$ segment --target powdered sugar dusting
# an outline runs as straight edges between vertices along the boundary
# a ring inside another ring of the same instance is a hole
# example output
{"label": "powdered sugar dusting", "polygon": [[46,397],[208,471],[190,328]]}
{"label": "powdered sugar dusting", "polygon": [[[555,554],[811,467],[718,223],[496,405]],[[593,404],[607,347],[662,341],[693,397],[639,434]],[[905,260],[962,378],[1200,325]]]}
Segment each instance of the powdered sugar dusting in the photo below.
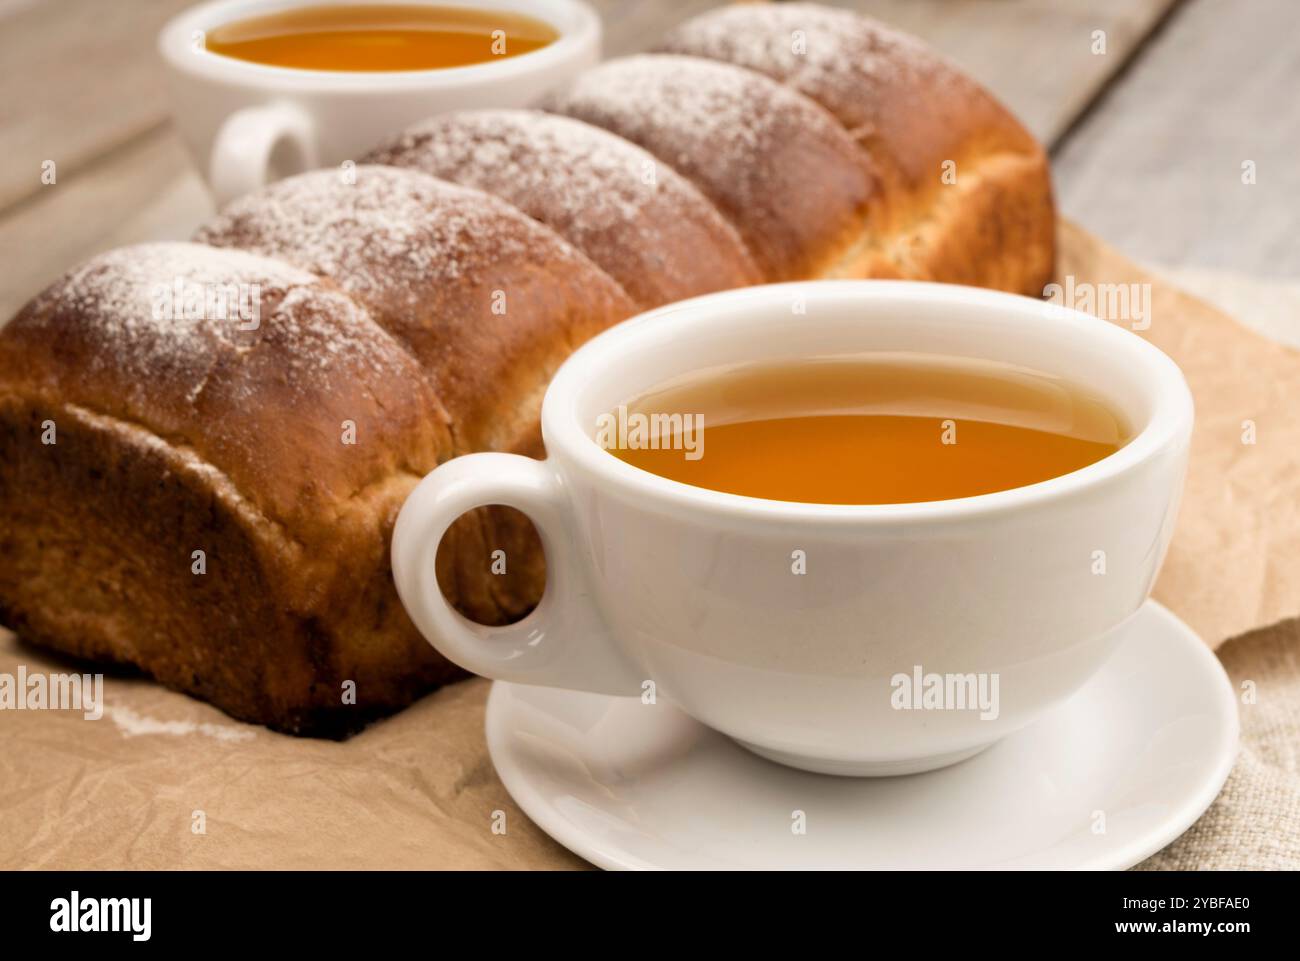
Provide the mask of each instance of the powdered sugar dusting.
{"label": "powdered sugar dusting", "polygon": [[286,259],[307,270],[332,279],[369,304],[381,300],[391,307],[417,305],[440,280],[453,281],[482,262],[487,251],[497,259],[526,259],[536,240],[525,228],[531,223],[504,203],[475,190],[446,183],[418,171],[359,164],[349,177],[339,170],[321,170],[288,178],[230,204],[218,218],[198,232],[196,240],[223,246],[235,246]]}
{"label": "powdered sugar dusting", "polygon": [[[318,387],[326,369],[369,370],[382,377],[391,373],[394,358],[405,359],[398,348],[349,297],[305,270],[257,254],[187,243],[154,243],[120,248],[96,257],[69,272],[32,302],[14,322],[13,335],[52,340],[80,366],[82,383],[112,384],[127,416],[155,424],[165,407],[158,402],[164,394],[194,408],[222,358],[238,358],[269,340],[282,355],[281,382],[307,395]],[[257,390],[255,379],[243,382],[244,391]],[[226,368],[225,378],[231,382],[235,368]]]}
{"label": "powdered sugar dusting", "polygon": [[[731,52],[743,58],[736,62],[773,65],[783,76],[810,66],[822,69],[839,66],[849,69],[869,69],[880,72],[926,66],[936,55],[919,40],[859,13],[818,4],[788,2],[779,4],[729,5],[707,12],[680,25],[666,37],[664,47],[673,47],[680,39],[689,38],[693,48]],[[869,64],[836,64],[845,43],[860,43],[866,36],[881,58]]]}
{"label": "powdered sugar dusting", "polygon": [[536,218],[541,211],[570,229],[588,233],[640,222],[643,210],[661,194],[695,193],[679,176],[669,170],[648,185],[643,179],[647,166],[655,167],[655,159],[641,149],[605,131],[571,119],[534,111],[512,110],[485,110],[442,115],[406,131],[393,143],[375,155],[398,158],[434,176],[466,183],[504,198]]}
{"label": "powdered sugar dusting", "polygon": [[[639,144],[691,179],[735,225],[770,278],[794,276],[807,266],[802,259],[816,254],[812,247],[847,228],[852,215],[867,202],[874,188],[867,158],[831,114],[803,95],[759,73],[729,64],[689,56],[642,55],[609,61],[579,76],[570,88],[549,101],[550,109],[603,127]],[[823,188],[836,194],[835,209],[818,213]]]}
{"label": "powdered sugar dusting", "polygon": [[[759,75],[728,65],[695,58],[664,55],[642,55],[612,60],[580,75],[572,87],[553,102],[559,111],[606,127],[636,142],[679,170],[699,172],[710,182],[753,166],[770,133],[781,126],[784,110],[808,119],[810,105],[796,94]],[[821,119],[814,111],[809,122],[815,126]]]}
{"label": "powdered sugar dusting", "polygon": [[[553,229],[592,258],[646,306],[710,290],[754,282],[756,275],[738,235],[691,183],[643,149],[607,131],[570,118],[528,110],[480,110],[443,115],[411,128],[366,159],[411,168],[495,194]],[[692,256],[675,256],[674,245],[684,245]]]}
{"label": "powdered sugar dusting", "polygon": [[665,50],[738,64],[780,80],[818,100],[851,128],[855,128],[873,111],[872,91],[885,84],[895,88],[912,85],[933,74],[939,58],[921,42],[855,13],[814,4],[786,3],[721,7],[684,23],[669,34],[660,47]]}
{"label": "powdered sugar dusting", "polygon": [[[217,336],[233,338],[237,325],[207,323],[207,318],[187,316],[183,300],[188,287],[207,291],[231,285],[257,285],[261,292],[280,295],[298,285],[311,285],[319,282],[311,274],[277,261],[234,250],[218,250],[196,244],[160,243],[117,248],[77,266],[42,296],[55,299],[79,313],[95,319],[95,325],[110,341],[125,344],[138,342],[144,334],[163,334],[174,342]],[[177,310],[176,293],[182,299]]]}
{"label": "powdered sugar dusting", "polygon": [[237,727],[231,724],[174,720],[164,720],[140,714],[124,706],[111,706],[105,711],[114,722],[122,736],[126,738],[154,735],[163,735],[177,737],[187,737],[198,735],[229,743],[237,743],[255,739],[256,731],[250,727]]}

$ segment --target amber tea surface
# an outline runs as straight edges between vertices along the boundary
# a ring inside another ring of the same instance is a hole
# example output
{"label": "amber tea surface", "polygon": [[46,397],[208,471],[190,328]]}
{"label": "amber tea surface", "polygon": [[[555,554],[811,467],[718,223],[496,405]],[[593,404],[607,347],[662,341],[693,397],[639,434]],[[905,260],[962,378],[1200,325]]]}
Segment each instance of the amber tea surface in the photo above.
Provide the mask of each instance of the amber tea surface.
{"label": "amber tea surface", "polygon": [[411,4],[307,6],[228,23],[211,30],[204,41],[207,49],[221,55],[272,66],[335,71],[403,71],[457,67],[525,54],[545,46],[557,39],[558,33],[548,24],[523,14],[493,10]]}
{"label": "amber tea surface", "polygon": [[1125,422],[1099,398],[1059,378],[1009,365],[965,359],[904,355],[867,355],[710,370],[677,380],[630,401],[605,419],[610,429],[596,439],[614,455],[636,467],[689,485],[748,496],[795,502],[866,505],[948,500],[1026,486],[1083,468],[1118,450],[1130,438]]}

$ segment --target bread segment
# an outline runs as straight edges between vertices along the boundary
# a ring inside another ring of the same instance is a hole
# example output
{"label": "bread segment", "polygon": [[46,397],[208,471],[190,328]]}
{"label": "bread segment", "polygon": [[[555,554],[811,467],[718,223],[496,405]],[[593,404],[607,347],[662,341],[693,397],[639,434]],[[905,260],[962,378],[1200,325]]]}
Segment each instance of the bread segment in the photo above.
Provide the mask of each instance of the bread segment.
{"label": "bread segment", "polygon": [[[234,716],[294,732],[342,735],[456,674],[410,626],[388,575],[387,545],[396,513],[415,482],[452,452],[445,419],[413,359],[350,298],[327,281],[265,257],[190,244],[163,244],[117,249],[71,271],[14,317],[0,338],[0,620],[30,640],[73,655],[135,664],[172,687],[212,701]],[[234,313],[216,306],[232,293],[257,309]],[[357,684],[357,706],[341,710],[345,681]]]}
{"label": "bread segment", "polygon": [[1054,258],[1054,209],[1046,153],[1017,120],[982,87],[920,41],[853,12],[808,3],[736,4],[711,11],[677,26],[660,45],[662,51],[726,62],[763,74],[812,99],[831,113],[871,158],[882,187],[882,213],[876,234],[863,238],[862,253],[875,250],[879,258],[850,256],[825,275],[849,277],[895,270],[900,276],[991,287],[1040,296],[1051,277]]}
{"label": "bread segment", "polygon": [[258,252],[328,278],[365,306],[375,321],[411,351],[450,416],[457,450],[539,451],[538,390],[576,345],[637,310],[623,290],[580,252],[512,206],[481,191],[454,185],[415,170],[361,164],[348,172],[325,170],[290,177],[234,202],[194,236],[200,242]]}
{"label": "bread segment", "polygon": [[871,160],[827,111],[797,92],[753,71],[695,57],[644,55],[611,60],[583,74],[566,90],[545,101],[546,108],[604,128],[641,146],[692,181],[736,227],[768,281],[805,278],[826,271],[858,245],[880,198]]}
{"label": "bread segment", "polygon": [[759,283],[761,276],[735,229],[692,184],[666,164],[623,138],[572,119],[531,110],[474,110],[441,115],[408,130],[365,157],[367,162],[406,167],[491,193],[556,231],[615,279],[642,310],[705,293]]}

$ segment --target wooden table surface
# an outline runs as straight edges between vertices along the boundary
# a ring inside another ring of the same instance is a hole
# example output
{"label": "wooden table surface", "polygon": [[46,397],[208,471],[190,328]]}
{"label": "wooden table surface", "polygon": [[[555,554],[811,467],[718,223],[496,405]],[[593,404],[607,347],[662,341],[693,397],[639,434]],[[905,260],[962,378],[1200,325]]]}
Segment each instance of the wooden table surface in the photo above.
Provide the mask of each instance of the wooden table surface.
{"label": "wooden table surface", "polygon": [[[1293,228],[1300,205],[1300,53],[1300,3],[1295,0],[837,0],[926,39],[993,89],[1053,151],[1061,211],[1139,260],[1180,268],[1211,268],[1293,281],[1300,273],[1300,233]],[[70,265],[109,247],[145,240],[182,239],[212,210],[211,202],[167,118],[165,75],[153,47],[160,24],[192,0],[0,0],[0,320]],[[704,0],[594,0],[605,18],[607,55],[631,52],[654,41],[667,27],[715,4]],[[56,183],[42,184],[42,164],[55,161]],[[1256,183],[1242,183],[1243,164],[1254,166]]]}

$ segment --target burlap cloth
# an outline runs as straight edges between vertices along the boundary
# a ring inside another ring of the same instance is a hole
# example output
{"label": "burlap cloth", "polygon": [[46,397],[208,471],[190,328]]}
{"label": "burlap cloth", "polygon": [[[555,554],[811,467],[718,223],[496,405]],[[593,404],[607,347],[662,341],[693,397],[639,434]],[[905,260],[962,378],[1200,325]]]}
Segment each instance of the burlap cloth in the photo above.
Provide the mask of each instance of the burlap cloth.
{"label": "burlap cloth", "polygon": [[[293,739],[232,721],[213,708],[138,677],[109,676],[104,719],[90,722],[73,712],[0,711],[0,868],[574,868],[586,865],[539,831],[513,804],[492,769],[482,736],[487,682],[453,684],[343,744]],[[1144,272],[1078,229],[1063,224],[1061,273],[1080,283],[1151,283],[1151,339],[1174,357],[1187,373],[1198,406],[1191,467],[1179,527],[1155,594],[1217,650],[1239,691],[1255,693],[1242,704],[1242,756],[1219,799],[1195,826],[1143,868],[1300,868],[1300,533],[1300,424],[1293,415],[1300,388],[1300,352],[1251,331],[1167,280]],[[1272,336],[1300,338],[1300,310],[1287,310],[1295,291],[1258,288],[1232,277],[1178,277]],[[0,632],[0,672],[81,670]],[[1257,443],[1241,443],[1246,420],[1256,427]]]}
{"label": "burlap cloth", "polygon": [[1300,622],[1295,618],[1252,632],[1227,642],[1217,651],[1239,693],[1246,682],[1254,682],[1257,703],[1240,705],[1242,740],[1239,758],[1220,795],[1208,811],[1178,840],[1137,867],[1142,870],[1235,869],[1300,869]]}
{"label": "burlap cloth", "polygon": [[[1300,619],[1289,618],[1223,642],[1217,651],[1240,696],[1244,685],[1254,682],[1254,703],[1241,703],[1242,743],[1238,761],[1219,798],[1199,821],[1178,840],[1139,866],[1143,870],[1234,869],[1300,869]],[[1238,275],[1211,271],[1170,272],[1169,279],[1275,341],[1300,347],[1300,285],[1272,283]],[[1276,483],[1288,496],[1292,512],[1300,497],[1300,475],[1279,476]],[[1283,385],[1294,401],[1299,383],[1294,380]],[[1286,416],[1289,405],[1277,412]],[[1296,580],[1288,581],[1294,593]]]}

